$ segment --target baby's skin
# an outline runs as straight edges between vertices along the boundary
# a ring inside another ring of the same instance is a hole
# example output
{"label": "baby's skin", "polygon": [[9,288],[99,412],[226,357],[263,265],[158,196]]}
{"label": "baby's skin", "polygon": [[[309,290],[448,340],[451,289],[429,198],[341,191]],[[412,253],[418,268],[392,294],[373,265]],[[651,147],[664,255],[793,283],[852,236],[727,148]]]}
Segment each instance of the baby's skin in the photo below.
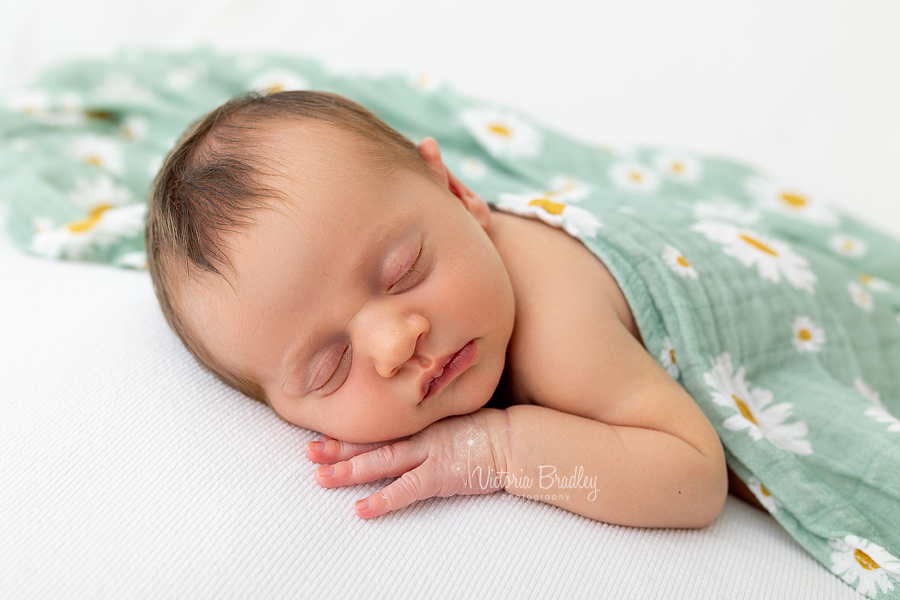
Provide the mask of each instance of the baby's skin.
{"label": "baby's skin", "polygon": [[[389,169],[372,161],[355,135],[325,124],[295,121],[267,133],[267,156],[275,157],[266,182],[284,197],[254,214],[252,226],[221,236],[233,267],[224,277],[204,276],[187,284],[185,313],[188,328],[229,368],[248,374],[263,386],[273,410],[287,421],[325,434],[307,446],[307,458],[320,465],[315,478],[322,487],[339,487],[391,477],[396,479],[354,506],[358,517],[372,518],[429,497],[505,492],[537,499],[603,522],[648,527],[703,527],[718,516],[728,491],[724,454],[715,430],[691,397],[646,351],[626,300],[605,266],[574,237],[538,221],[496,212],[446,169],[434,139],[423,139],[418,150],[435,177],[403,168]],[[507,408],[485,408],[496,392]]]}

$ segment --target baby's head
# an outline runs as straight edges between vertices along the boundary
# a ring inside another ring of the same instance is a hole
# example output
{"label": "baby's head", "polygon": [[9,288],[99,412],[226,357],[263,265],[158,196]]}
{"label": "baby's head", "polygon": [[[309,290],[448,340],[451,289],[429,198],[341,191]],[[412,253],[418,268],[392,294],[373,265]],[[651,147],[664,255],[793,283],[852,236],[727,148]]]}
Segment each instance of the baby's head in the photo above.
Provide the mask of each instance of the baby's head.
{"label": "baby's head", "polygon": [[146,246],[153,283],[166,319],[193,355],[224,382],[267,404],[285,420],[347,441],[376,442],[409,435],[444,417],[471,412],[486,404],[499,381],[513,324],[514,305],[510,280],[490,237],[491,215],[485,203],[445,169],[435,142],[428,137],[417,147],[359,105],[336,95],[303,91],[240,98],[225,104],[190,129],[168,157],[155,183],[146,232]]}

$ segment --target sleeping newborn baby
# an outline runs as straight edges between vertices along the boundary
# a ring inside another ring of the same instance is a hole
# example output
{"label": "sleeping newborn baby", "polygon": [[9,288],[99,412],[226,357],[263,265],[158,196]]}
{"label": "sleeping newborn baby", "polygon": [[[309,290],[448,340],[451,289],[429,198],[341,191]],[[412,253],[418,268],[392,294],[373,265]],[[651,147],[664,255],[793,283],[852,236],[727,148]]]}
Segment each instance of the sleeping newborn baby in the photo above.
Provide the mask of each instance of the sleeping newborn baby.
{"label": "sleeping newborn baby", "polygon": [[222,380],[267,405],[286,421],[324,434],[306,447],[320,485],[331,488],[390,477],[397,478],[381,491],[355,503],[358,516],[372,518],[427,497],[505,492],[540,500],[603,522],[649,527],[703,527],[718,516],[728,491],[725,457],[715,429],[691,396],[646,349],[628,301],[604,263],[574,236],[541,221],[492,209],[446,168],[434,138],[414,145],[359,105],[333,94],[302,91],[239,98],[217,109],[187,132],[165,163],[154,187],[146,238],[151,276],[166,318],[194,356]]}

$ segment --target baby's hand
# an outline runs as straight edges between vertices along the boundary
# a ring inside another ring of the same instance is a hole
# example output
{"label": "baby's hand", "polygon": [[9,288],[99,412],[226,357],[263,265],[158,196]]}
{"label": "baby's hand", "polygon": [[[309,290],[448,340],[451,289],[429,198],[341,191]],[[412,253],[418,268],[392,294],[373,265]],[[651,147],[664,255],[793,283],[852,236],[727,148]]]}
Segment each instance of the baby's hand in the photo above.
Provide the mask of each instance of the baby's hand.
{"label": "baby's hand", "polygon": [[316,470],[316,480],[322,487],[331,488],[372,481],[385,477],[400,477],[379,492],[357,502],[354,509],[361,518],[375,517],[408,505],[415,501],[435,496],[484,494],[502,490],[509,447],[506,414],[498,409],[482,409],[471,414],[443,419],[404,440],[379,444],[359,444],[344,442],[326,436],[307,445],[307,457],[314,462],[327,464]]}

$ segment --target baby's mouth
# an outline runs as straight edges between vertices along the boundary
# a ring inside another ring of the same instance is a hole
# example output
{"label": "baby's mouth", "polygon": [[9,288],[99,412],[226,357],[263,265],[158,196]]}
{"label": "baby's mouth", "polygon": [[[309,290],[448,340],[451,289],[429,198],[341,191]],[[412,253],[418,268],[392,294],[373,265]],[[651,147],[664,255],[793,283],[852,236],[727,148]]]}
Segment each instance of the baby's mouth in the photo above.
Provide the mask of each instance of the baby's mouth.
{"label": "baby's mouth", "polygon": [[449,357],[442,367],[423,387],[423,401],[434,395],[473,363],[478,354],[478,348],[474,340],[471,340],[458,351]]}

